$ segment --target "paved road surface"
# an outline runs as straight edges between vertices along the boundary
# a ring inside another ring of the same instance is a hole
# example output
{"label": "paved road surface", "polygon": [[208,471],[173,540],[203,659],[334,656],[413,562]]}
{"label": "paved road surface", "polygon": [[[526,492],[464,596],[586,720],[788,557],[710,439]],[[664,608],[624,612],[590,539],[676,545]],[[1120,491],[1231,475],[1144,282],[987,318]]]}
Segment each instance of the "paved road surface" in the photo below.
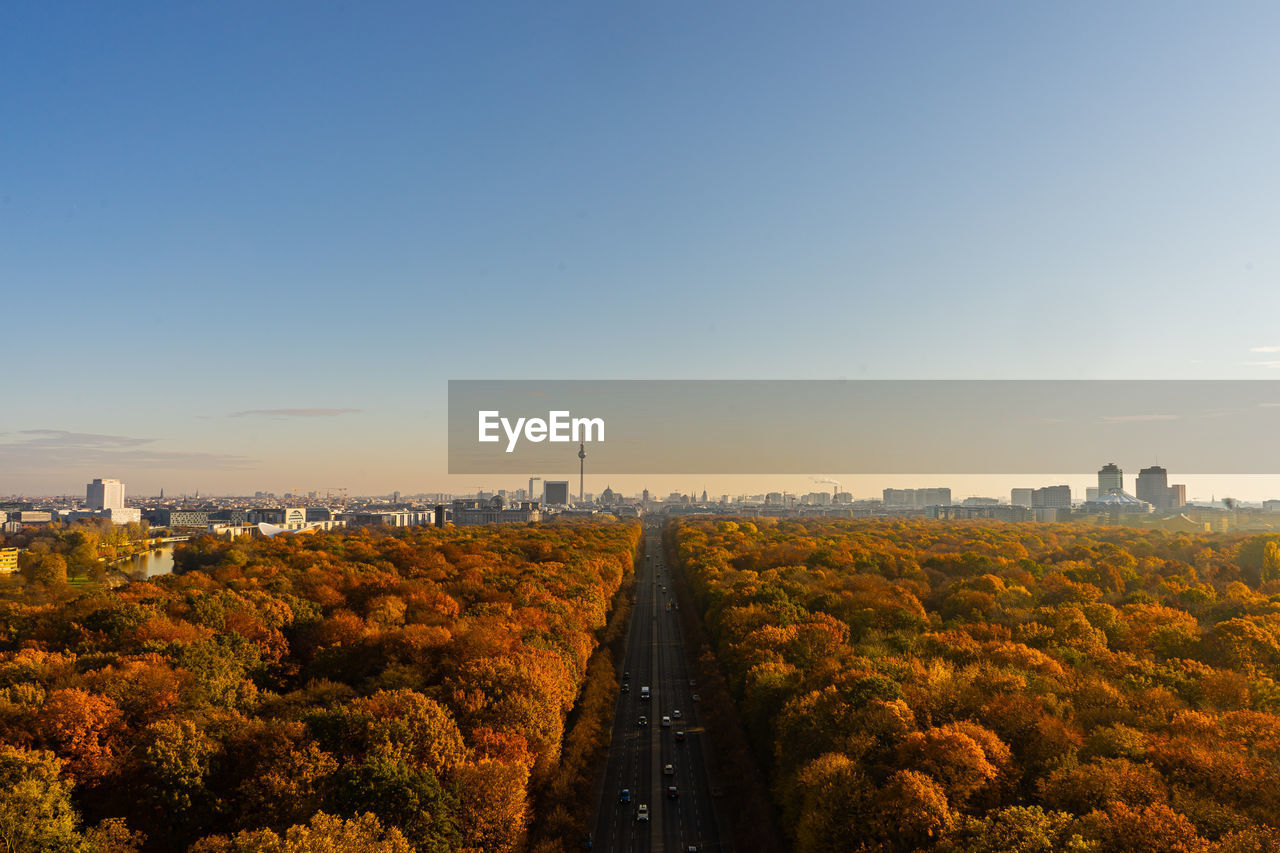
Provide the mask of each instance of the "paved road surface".
{"label": "paved road surface", "polygon": [[[635,603],[628,632],[623,666],[631,690],[618,695],[604,785],[595,825],[594,850],[610,853],[638,853],[642,851],[685,853],[689,847],[719,853],[730,849],[718,830],[705,752],[709,747],[693,696],[699,688],[690,681],[683,632],[662,553],[659,525],[645,524],[646,557],[637,574]],[[637,821],[638,805],[647,803],[651,816],[648,823]],[[631,791],[631,802],[625,805],[618,800],[622,789]],[[679,797],[669,799],[666,789],[674,784]],[[650,687],[650,700],[641,699],[643,686]],[[662,716],[672,717],[670,727],[661,726]],[[649,726],[638,726],[640,716],[648,717]],[[684,732],[684,742],[677,741],[676,732]],[[673,774],[669,776],[663,770],[670,763]]]}

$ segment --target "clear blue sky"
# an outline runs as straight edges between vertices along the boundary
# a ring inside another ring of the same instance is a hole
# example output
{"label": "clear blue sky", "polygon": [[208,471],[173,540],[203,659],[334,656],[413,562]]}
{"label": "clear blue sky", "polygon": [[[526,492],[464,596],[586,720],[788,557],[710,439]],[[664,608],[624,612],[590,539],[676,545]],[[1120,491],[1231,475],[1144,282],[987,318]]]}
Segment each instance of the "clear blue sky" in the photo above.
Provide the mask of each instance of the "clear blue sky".
{"label": "clear blue sky", "polygon": [[349,487],[353,492],[472,487],[444,478],[443,411],[447,378],[1279,377],[1280,277],[1279,6],[1273,3],[609,3],[16,3],[0,8],[0,316],[6,379],[0,402],[0,493],[77,491],[88,476],[121,476],[135,492]]}

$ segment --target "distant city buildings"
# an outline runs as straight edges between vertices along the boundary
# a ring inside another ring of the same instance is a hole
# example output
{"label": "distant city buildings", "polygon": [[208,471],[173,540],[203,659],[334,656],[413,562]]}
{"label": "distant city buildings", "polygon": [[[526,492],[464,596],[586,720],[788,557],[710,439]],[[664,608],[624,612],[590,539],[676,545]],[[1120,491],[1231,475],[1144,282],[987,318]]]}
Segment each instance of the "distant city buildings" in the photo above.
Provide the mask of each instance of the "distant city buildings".
{"label": "distant city buildings", "polygon": [[1071,491],[1069,485],[1058,485],[1032,489],[1031,502],[1031,508],[1062,508],[1069,509],[1072,505]]}
{"label": "distant city buildings", "polygon": [[946,506],[952,504],[951,488],[896,489],[888,488],[883,490],[882,496],[883,504],[886,508],[922,508],[932,506]]}
{"label": "distant city buildings", "polygon": [[486,501],[460,499],[453,501],[451,516],[454,524],[460,526],[478,525],[494,523],[534,522],[542,520],[540,504],[535,501],[524,501],[517,505],[508,506],[501,499]]}
{"label": "distant city buildings", "polygon": [[1145,501],[1160,509],[1175,509],[1184,506],[1186,502],[1185,485],[1169,485],[1167,481],[1167,470],[1159,465],[1141,469],[1135,485],[1136,497]]}
{"label": "distant city buildings", "polygon": [[58,512],[59,520],[70,521],[94,518],[105,518],[118,525],[141,522],[141,512],[139,508],[125,506],[125,484],[115,479],[96,478],[86,486],[86,509],[80,509]]}
{"label": "distant city buildings", "polygon": [[[386,509],[384,510],[373,510],[342,514],[341,519],[351,526],[371,526],[384,525],[390,527],[404,527],[433,524],[435,519],[435,511],[431,509]],[[318,519],[307,523],[315,525],[324,525],[328,520]]]}
{"label": "distant city buildings", "polygon": [[946,520],[971,519],[988,519],[1009,522],[1028,522],[1034,520],[1034,512],[1026,507],[999,504],[961,505],[935,505],[924,508],[924,518]]}

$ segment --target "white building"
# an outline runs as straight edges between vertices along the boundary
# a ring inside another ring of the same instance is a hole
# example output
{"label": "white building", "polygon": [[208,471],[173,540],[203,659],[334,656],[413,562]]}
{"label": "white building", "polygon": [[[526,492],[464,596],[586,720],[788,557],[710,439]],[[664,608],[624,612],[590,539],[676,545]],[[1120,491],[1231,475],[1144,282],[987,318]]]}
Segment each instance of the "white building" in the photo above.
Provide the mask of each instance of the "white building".
{"label": "white building", "polygon": [[59,513],[59,519],[68,522],[79,520],[95,518],[105,518],[117,525],[141,522],[141,509],[134,507],[105,507],[107,508],[84,510],[74,510]]}
{"label": "white building", "polygon": [[122,509],[125,505],[125,485],[120,480],[96,478],[86,486],[86,501],[88,508],[96,510],[115,509]]}

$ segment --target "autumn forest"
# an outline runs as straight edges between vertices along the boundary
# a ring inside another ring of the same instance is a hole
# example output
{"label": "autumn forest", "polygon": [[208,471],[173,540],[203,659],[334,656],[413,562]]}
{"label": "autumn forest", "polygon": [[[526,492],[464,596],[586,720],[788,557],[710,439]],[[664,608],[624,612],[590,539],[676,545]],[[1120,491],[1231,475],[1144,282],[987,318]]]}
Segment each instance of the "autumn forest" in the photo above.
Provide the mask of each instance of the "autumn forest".
{"label": "autumn forest", "polygon": [[[579,696],[617,595],[629,579],[641,537],[638,524],[609,524],[346,532],[227,543],[204,538],[179,551],[174,575],[110,588],[68,586],[64,577],[41,572],[56,548],[29,562],[26,582],[11,577],[0,605],[0,850],[55,851],[191,850],[195,853],[314,849],[311,840],[328,839],[322,849],[386,851],[514,851],[539,842],[529,831],[535,794],[552,792],[563,772],[564,722]],[[610,684],[607,665],[594,681]]]}
{"label": "autumn forest", "polygon": [[[630,606],[642,528],[633,522],[341,531],[232,542],[201,538],[176,551],[174,575],[113,585],[90,566],[90,529],[52,531],[0,588],[0,850],[228,853],[325,850],[546,852],[576,850],[587,822],[619,683],[614,666]],[[1280,853],[1280,536],[1193,535],[1080,525],[704,518],[669,522],[663,538],[674,580],[709,642],[745,760],[753,762],[786,844],[798,853],[932,851],[943,853]]]}
{"label": "autumn forest", "polygon": [[1074,851],[1237,853],[1280,850],[1280,550],[1280,538],[1179,535],[1090,526],[872,521],[707,520],[679,524],[670,545],[684,569],[759,763],[766,768],[782,826],[797,853],[844,850],[967,853]]}

